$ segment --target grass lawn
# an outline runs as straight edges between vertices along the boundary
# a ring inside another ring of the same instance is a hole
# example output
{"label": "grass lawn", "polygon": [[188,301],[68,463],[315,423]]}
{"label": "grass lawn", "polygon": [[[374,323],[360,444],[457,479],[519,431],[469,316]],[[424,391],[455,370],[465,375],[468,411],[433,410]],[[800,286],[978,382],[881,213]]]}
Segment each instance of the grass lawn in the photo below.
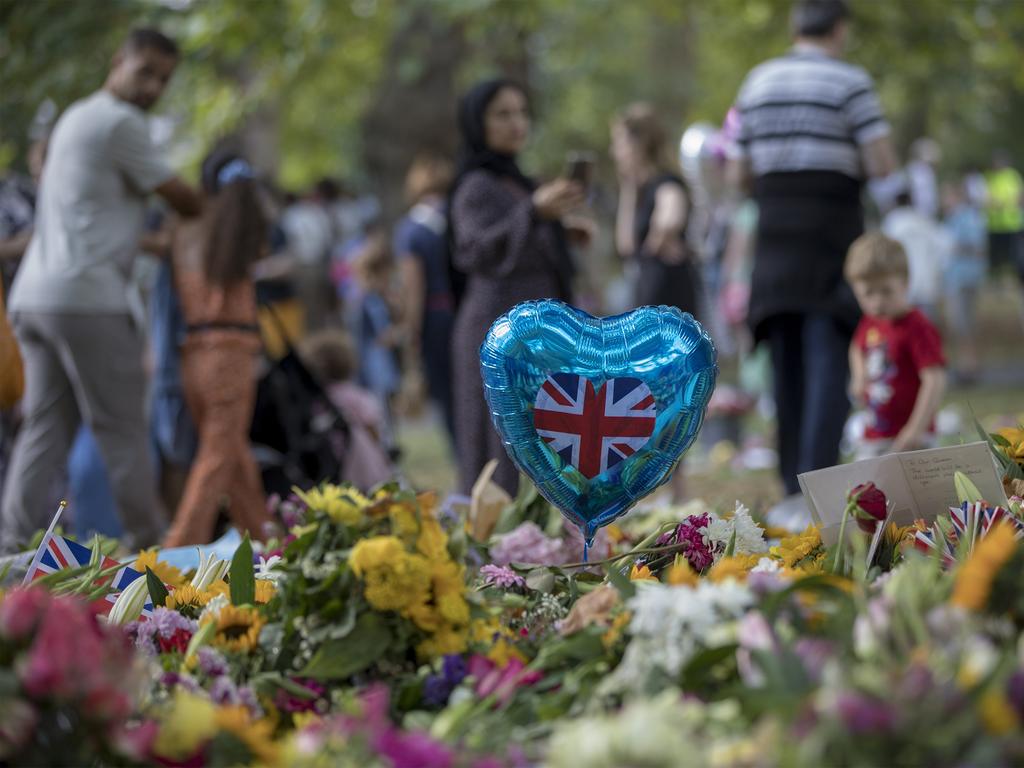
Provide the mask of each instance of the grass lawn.
{"label": "grass lawn", "polygon": [[[980,303],[980,353],[988,374],[980,384],[969,388],[953,388],[945,395],[944,406],[959,415],[959,433],[965,441],[977,440],[971,411],[990,429],[1024,420],[1024,335],[1017,310],[1012,303],[1017,298],[1003,286],[989,286]],[[781,498],[781,486],[773,470],[733,470],[726,461],[709,461],[703,448],[695,447],[691,452],[694,456],[688,467],[688,494],[719,508],[731,507],[736,500],[741,500],[754,510],[765,510]],[[403,451],[401,468],[414,487],[446,493],[454,489],[455,473],[452,458],[439,424],[432,419],[425,419],[399,424],[399,441]],[[770,446],[774,440],[774,423],[752,416],[744,422],[744,436],[758,435]],[[736,380],[729,374],[734,367],[723,361],[723,381]],[[945,437],[945,442],[954,442],[961,438],[952,435]]]}

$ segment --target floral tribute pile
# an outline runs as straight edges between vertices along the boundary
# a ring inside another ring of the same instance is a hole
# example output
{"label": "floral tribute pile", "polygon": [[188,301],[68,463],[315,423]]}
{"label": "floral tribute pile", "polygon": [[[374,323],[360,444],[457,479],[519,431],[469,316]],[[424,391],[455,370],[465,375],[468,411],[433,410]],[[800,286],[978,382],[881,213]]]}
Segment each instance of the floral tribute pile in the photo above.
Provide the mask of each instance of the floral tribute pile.
{"label": "floral tribute pile", "polygon": [[609,528],[601,561],[577,564],[581,544],[529,487],[498,516],[484,539],[473,539],[465,513],[388,485],[369,496],[330,484],[274,503],[286,537],[255,548],[245,539],[230,562],[204,556],[196,572],[183,574],[144,551],[132,565],[147,576],[131,583],[106,617],[96,614],[96,582],[80,573],[8,590],[0,598],[0,762],[11,765],[330,766],[421,768],[846,765],[1014,765],[1024,761],[1024,564],[1020,498],[999,510],[972,496],[968,483],[962,505],[930,522],[898,527],[887,520],[884,489],[860,486],[849,491],[847,545],[827,548],[814,527],[797,534],[764,529],[742,505],[720,513],[696,504],[631,516]]}

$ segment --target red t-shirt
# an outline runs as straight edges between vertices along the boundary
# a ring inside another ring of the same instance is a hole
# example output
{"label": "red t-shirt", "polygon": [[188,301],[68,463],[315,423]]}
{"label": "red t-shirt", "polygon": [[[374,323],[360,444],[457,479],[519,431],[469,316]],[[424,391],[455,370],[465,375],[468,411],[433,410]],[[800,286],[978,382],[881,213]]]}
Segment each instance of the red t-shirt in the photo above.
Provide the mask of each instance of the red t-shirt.
{"label": "red t-shirt", "polygon": [[911,417],[920,386],[919,372],[925,368],[945,365],[940,334],[930,320],[916,308],[905,315],[894,320],[863,316],[855,334],[853,343],[863,353],[866,378],[865,396],[872,420],[865,433],[868,439],[895,438]]}

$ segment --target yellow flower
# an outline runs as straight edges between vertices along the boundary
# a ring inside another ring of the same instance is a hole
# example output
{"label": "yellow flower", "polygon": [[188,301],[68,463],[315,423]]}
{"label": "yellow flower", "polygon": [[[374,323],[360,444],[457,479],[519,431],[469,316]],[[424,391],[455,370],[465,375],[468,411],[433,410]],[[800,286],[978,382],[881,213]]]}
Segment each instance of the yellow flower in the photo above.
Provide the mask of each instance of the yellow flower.
{"label": "yellow flower", "polygon": [[820,549],[822,545],[820,531],[817,527],[812,525],[799,534],[783,538],[778,545],[772,547],[770,551],[771,556],[781,561],[785,567],[791,568]]}
{"label": "yellow flower", "polygon": [[205,592],[209,600],[218,595],[230,596],[230,587],[224,579],[218,579],[210,584],[206,589]]}
{"label": "yellow flower", "polygon": [[630,580],[657,581],[657,578],[652,573],[650,569],[647,565],[640,565],[634,564],[629,575]]}
{"label": "yellow flower", "polygon": [[468,630],[465,626],[460,627],[444,624],[417,646],[417,653],[420,659],[429,659],[444,655],[460,653],[466,650]]}
{"label": "yellow flower", "polygon": [[152,749],[157,755],[174,760],[182,760],[192,756],[217,732],[217,726],[214,720],[215,706],[207,699],[185,691],[180,687],[176,687],[169,707],[161,713],[159,720],[159,730]]}
{"label": "yellow flower", "polygon": [[431,560],[445,560],[449,559],[447,548],[447,537],[438,520],[431,515],[424,514],[422,518],[417,545],[417,550]]}
{"label": "yellow flower", "polygon": [[602,643],[606,649],[610,648],[616,644],[621,636],[622,632],[629,623],[632,615],[629,611],[621,611],[613,620],[610,627],[602,636]]}
{"label": "yellow flower", "polygon": [[250,652],[256,645],[264,620],[257,610],[253,607],[243,606],[225,605],[216,616],[206,616],[201,620],[204,625],[211,622],[216,622],[216,630],[211,643],[228,651],[239,652]]}
{"label": "yellow flower", "polygon": [[1013,555],[1016,550],[1017,544],[1013,526],[1005,523],[1000,523],[991,528],[988,534],[976,544],[973,551],[968,558],[959,568],[950,602],[954,605],[970,611],[981,611],[988,602],[994,580],[1002,567]]}
{"label": "yellow flower", "polygon": [[1002,736],[1017,730],[1019,723],[1012,704],[1002,692],[993,689],[986,692],[979,700],[979,715],[985,730],[989,733],[996,736]]}
{"label": "yellow flower", "polygon": [[203,607],[212,599],[213,595],[205,591],[201,592],[197,590],[188,583],[169,592],[164,605],[171,610],[183,611],[188,612],[188,609],[198,609]]}
{"label": "yellow flower", "polygon": [[442,617],[447,621],[453,624],[466,624],[469,620],[469,608],[465,598],[465,591],[464,570],[463,566],[450,560],[435,562],[432,569],[432,583],[435,602]]}
{"label": "yellow flower", "polygon": [[292,718],[293,724],[296,730],[301,730],[307,727],[316,725],[322,721],[322,715],[313,711],[308,711],[304,712],[296,712],[292,714]]}
{"label": "yellow flower", "polygon": [[760,560],[760,554],[742,555],[721,558],[708,572],[707,577],[711,582],[720,582],[731,578],[741,581],[745,581],[748,573]]}
{"label": "yellow flower", "polygon": [[1009,457],[1019,461],[1024,460],[1024,428],[1005,428],[998,430],[996,434],[1004,438],[1011,445],[1007,446],[1001,446],[1001,450]]}
{"label": "yellow flower", "polygon": [[147,567],[165,584],[175,587],[181,586],[185,581],[183,574],[177,567],[158,561],[157,556],[159,552],[155,549],[140,551],[133,566],[134,569],[144,574]]}
{"label": "yellow flower", "polygon": [[269,602],[277,592],[276,587],[273,581],[269,579],[257,579],[255,582],[255,600],[257,604],[265,604]]}
{"label": "yellow flower", "polygon": [[416,537],[420,530],[420,525],[415,507],[407,502],[395,502],[387,504],[388,513],[391,523],[392,533],[397,536],[411,543]]}
{"label": "yellow flower", "polygon": [[253,720],[247,707],[243,705],[218,707],[214,715],[214,721],[217,727],[229,733],[245,745],[254,759],[250,762],[260,764],[272,764],[276,762],[277,754],[277,746],[273,741],[273,725],[265,719]]}
{"label": "yellow flower", "polygon": [[400,611],[424,602],[431,583],[429,563],[424,557],[406,552],[400,540],[393,536],[380,536],[360,540],[353,549],[349,562],[354,574],[365,581],[364,595],[374,609]]}
{"label": "yellow flower", "polygon": [[669,568],[666,580],[668,584],[675,586],[686,586],[693,587],[697,585],[699,581],[699,576],[692,568],[687,560],[682,557],[677,557],[676,562]]}
{"label": "yellow flower", "polygon": [[370,505],[370,500],[353,488],[344,488],[334,485],[326,484],[318,488],[307,491],[296,490],[297,495],[314,511],[321,511],[327,514],[333,521],[350,526],[354,526],[360,523],[366,510]]}
{"label": "yellow flower", "polygon": [[623,530],[618,524],[613,523],[605,527],[609,542],[613,545],[617,544],[625,540],[626,536]]}
{"label": "yellow flower", "polygon": [[485,620],[479,619],[473,622],[470,627],[470,636],[474,644],[487,648],[485,655],[499,667],[505,667],[511,658],[516,658],[525,663],[527,659],[519,650],[514,647],[515,635],[509,628],[502,625],[494,617]]}

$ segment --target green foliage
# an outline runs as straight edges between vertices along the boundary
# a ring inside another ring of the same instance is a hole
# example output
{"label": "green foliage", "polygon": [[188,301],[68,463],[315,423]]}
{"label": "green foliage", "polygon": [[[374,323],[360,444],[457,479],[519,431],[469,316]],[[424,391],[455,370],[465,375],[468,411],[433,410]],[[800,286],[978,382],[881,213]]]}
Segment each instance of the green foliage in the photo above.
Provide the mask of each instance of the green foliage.
{"label": "green foliage", "polygon": [[231,601],[233,605],[246,605],[255,603],[255,580],[252,548],[248,534],[246,534],[233,556],[229,570],[230,578],[229,584]]}
{"label": "green foliage", "polygon": [[149,593],[153,606],[158,607],[166,605],[166,601],[169,593],[165,586],[157,575],[147,565],[145,574]]}
{"label": "green foliage", "polygon": [[[430,75],[439,52],[464,41],[466,51],[457,77],[460,88],[482,75],[505,72],[528,82],[537,119],[526,165],[535,173],[559,172],[567,150],[587,149],[606,154],[609,117],[631,101],[644,98],[658,103],[673,137],[694,120],[722,121],[748,69],[787,47],[790,0],[648,0],[642,3],[584,0],[570,4],[539,0],[334,0],[197,0],[175,3],[146,0],[104,0],[101,14],[94,2],[0,0],[0,158],[23,162],[29,127],[39,105],[50,99],[60,109],[101,85],[112,53],[131,25],[155,23],[176,37],[185,55],[161,109],[177,120],[176,161],[192,167],[215,139],[235,130],[244,132],[264,168],[277,172],[283,184],[294,188],[331,172],[361,178],[365,144],[375,139],[360,129],[372,102],[396,83],[418,83]],[[1015,129],[1024,117],[1024,72],[1019,55],[1024,35],[1024,3],[1013,0],[915,0],[911,2],[854,1],[855,23],[848,57],[873,75],[902,150],[917,136],[929,134],[943,143],[949,169],[986,162],[992,146],[1007,146],[1024,160],[1024,140]],[[395,46],[400,31],[425,13],[439,22],[427,45]],[[419,115],[401,113],[391,119],[421,120]],[[449,112],[450,103],[431,105],[432,110]],[[397,179],[362,179],[395,186]]]}

